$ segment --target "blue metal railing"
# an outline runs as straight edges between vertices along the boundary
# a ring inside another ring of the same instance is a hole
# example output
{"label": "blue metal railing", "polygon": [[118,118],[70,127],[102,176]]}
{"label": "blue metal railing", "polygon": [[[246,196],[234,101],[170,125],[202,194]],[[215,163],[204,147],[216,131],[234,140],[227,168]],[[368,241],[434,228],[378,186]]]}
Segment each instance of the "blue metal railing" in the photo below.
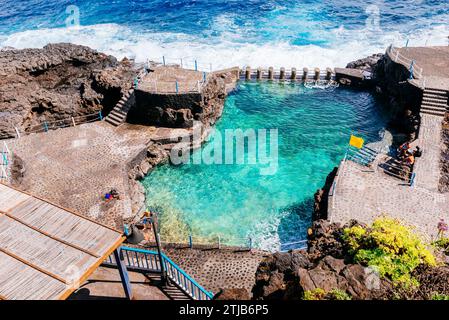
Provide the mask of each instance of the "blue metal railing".
{"label": "blue metal railing", "polygon": [[363,148],[359,149],[348,148],[347,150],[346,159],[347,159],[365,166],[369,166],[375,159],[377,155],[377,151],[365,146]]}
{"label": "blue metal railing", "polygon": [[[186,294],[193,299],[198,300],[211,300],[214,296],[212,292],[208,292],[175,263],[163,253],[161,253],[164,266],[167,276],[172,282]],[[129,247],[121,247],[121,251],[123,255],[123,258],[127,268],[132,271],[143,272],[161,273],[161,266],[158,252],[148,250]],[[113,255],[112,255],[102,264],[112,266],[116,266]]]}
{"label": "blue metal railing", "polygon": [[286,243],[281,244],[280,252],[285,252],[291,250],[300,250],[307,249],[308,247],[308,240],[301,240],[299,241],[298,241]]}

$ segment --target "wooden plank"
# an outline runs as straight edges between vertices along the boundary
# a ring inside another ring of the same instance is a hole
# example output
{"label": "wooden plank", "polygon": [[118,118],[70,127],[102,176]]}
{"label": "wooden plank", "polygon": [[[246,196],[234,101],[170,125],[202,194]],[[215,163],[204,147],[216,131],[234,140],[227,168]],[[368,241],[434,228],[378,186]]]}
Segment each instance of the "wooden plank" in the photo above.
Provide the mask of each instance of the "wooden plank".
{"label": "wooden plank", "polygon": [[0,211],[0,213],[2,213],[6,216],[16,221],[29,228],[46,236],[56,241],[64,244],[78,250],[90,255],[96,258],[100,258],[100,256],[95,253],[91,252],[76,245],[68,242],[62,239],[60,239],[47,233],[46,232],[35,227],[23,221],[8,213]]}
{"label": "wooden plank", "polygon": [[78,246],[95,253],[99,256],[103,255],[110,245],[116,241],[122,235],[108,229],[98,227],[98,225],[74,215],[69,212],[53,206],[50,204],[37,199],[30,198],[30,199],[9,212],[17,218],[46,232],[54,236],[67,241]]}
{"label": "wooden plank", "polygon": [[82,218],[100,226],[116,232],[120,234],[122,234],[122,232],[114,228],[107,225],[103,224],[88,217],[82,215],[76,212],[49,201],[38,196],[34,195],[31,194],[27,192],[5,184],[1,182],[0,181],[0,186],[3,186],[14,190],[25,195],[38,199],[42,201],[50,204],[56,207],[66,211]]}
{"label": "wooden plank", "polygon": [[[113,246],[111,246],[109,250],[93,265],[82,275],[78,283],[81,285],[85,282],[88,278],[116,249],[125,241],[126,238],[127,237],[123,236],[115,242]],[[59,298],[59,300],[64,300],[68,298],[77,288],[71,288],[62,294]]]}
{"label": "wooden plank", "polygon": [[68,282],[64,279],[35,265],[16,255],[3,248],[0,248],[0,252],[2,252],[7,255],[38,271],[47,275],[65,284],[68,284]]}

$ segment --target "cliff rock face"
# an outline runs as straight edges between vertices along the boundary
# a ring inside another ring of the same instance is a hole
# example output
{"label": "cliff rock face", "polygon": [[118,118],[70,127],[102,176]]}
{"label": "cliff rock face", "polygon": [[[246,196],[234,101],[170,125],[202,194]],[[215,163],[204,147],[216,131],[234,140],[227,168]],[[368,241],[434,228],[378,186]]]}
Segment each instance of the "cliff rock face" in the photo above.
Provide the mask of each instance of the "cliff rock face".
{"label": "cliff rock face", "polygon": [[338,167],[335,167],[327,177],[323,188],[317,190],[314,196],[314,209],[312,217],[312,221],[323,219],[328,219],[328,199],[329,193],[338,170]]}
{"label": "cliff rock face", "polygon": [[0,138],[6,138],[15,136],[14,125],[21,131],[26,131],[32,126],[39,125],[45,121],[50,122],[94,113],[103,110],[105,115],[113,108],[124,92],[130,88],[135,72],[131,63],[126,60],[119,62],[113,57],[98,52],[87,47],[70,44],[50,44],[41,49],[27,49],[21,50],[9,49],[0,51]]}
{"label": "cliff rock face", "polygon": [[387,54],[379,60],[374,69],[374,77],[376,84],[376,90],[387,103],[390,111],[393,117],[392,124],[396,129],[409,135],[408,139],[414,139],[419,126],[419,116],[420,103],[422,99],[422,91],[412,85],[407,81],[410,76],[409,70],[405,67],[392,61]]}
{"label": "cliff rock face", "polygon": [[256,281],[253,291],[253,299],[300,299],[305,291],[310,291],[319,288],[327,292],[336,289],[346,292],[354,299],[376,299],[382,292],[391,286],[386,280],[380,280],[371,286],[373,282],[373,275],[363,266],[346,262],[343,245],[340,239],[341,229],[338,224],[331,224],[324,220],[314,222],[312,235],[310,235],[308,251],[296,251],[281,253],[276,253],[262,261],[256,273]]}

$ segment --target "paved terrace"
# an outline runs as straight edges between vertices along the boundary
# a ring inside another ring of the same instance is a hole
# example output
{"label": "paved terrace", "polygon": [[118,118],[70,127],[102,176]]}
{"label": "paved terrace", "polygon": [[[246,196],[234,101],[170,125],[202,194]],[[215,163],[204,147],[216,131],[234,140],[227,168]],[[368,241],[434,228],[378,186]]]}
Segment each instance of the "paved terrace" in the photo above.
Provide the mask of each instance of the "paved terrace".
{"label": "paved terrace", "polygon": [[[400,48],[396,48],[401,54],[411,60],[415,60],[417,66],[423,69],[422,75],[426,78],[425,85],[428,88],[432,88],[445,90],[449,90],[449,46],[436,46],[434,47],[420,47]],[[408,69],[411,66],[407,65]]]}
{"label": "paved terrace", "polygon": [[[11,151],[23,160],[25,169],[25,176],[19,187],[24,190],[50,200],[62,206],[80,213],[88,217],[111,226],[122,229],[123,217],[127,218],[131,217],[140,209],[136,203],[132,203],[130,183],[128,176],[128,163],[152,143],[152,139],[158,140],[175,132],[169,129],[131,125],[123,125],[116,128],[105,122],[95,122],[38,134],[30,135],[8,141]],[[102,200],[102,196],[115,187],[120,194],[121,198],[107,203]],[[175,129],[181,131],[186,131],[181,129]]]}
{"label": "paved terrace", "polygon": [[153,93],[163,94],[172,93],[180,93],[199,92],[204,78],[204,73],[199,71],[184,69],[182,69],[176,66],[167,66],[155,67],[140,80],[138,88],[141,90]]}
{"label": "paved terrace", "polygon": [[[441,138],[443,117],[435,115],[421,113],[421,122],[418,137],[412,144],[412,149],[416,144],[423,148],[423,154],[421,158],[417,158],[414,167],[416,178],[415,187],[406,186],[402,181],[387,175],[381,170],[376,168],[378,163],[386,160],[384,155],[378,156],[372,166],[373,170],[350,161],[346,161],[339,171],[339,175],[336,179],[336,189],[333,195],[329,199],[329,217],[331,221],[344,223],[351,219],[357,219],[364,222],[370,222],[378,216],[384,214],[398,218],[415,227],[425,236],[435,237],[437,233],[437,224],[440,218],[449,219],[449,194],[437,192],[440,175],[440,162],[442,142]],[[423,69],[424,87],[449,91],[449,47],[427,47],[425,48],[399,48],[401,54],[411,60],[415,60],[417,65]],[[423,81],[411,81],[418,86]]]}

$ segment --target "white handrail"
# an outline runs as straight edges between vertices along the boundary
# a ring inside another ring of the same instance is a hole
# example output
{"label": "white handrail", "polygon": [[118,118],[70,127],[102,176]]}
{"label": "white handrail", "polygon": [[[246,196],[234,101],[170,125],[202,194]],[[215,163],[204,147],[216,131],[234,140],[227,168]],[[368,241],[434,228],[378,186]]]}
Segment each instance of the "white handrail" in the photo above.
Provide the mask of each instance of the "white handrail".
{"label": "white handrail", "polygon": [[412,72],[414,77],[418,79],[422,77],[423,75],[422,76],[423,69],[416,64],[415,60],[411,59],[408,58],[401,54],[397,49],[392,46],[391,44],[387,51],[388,52],[390,57],[393,61],[405,65],[403,66],[409,67],[413,64],[413,68]]}

